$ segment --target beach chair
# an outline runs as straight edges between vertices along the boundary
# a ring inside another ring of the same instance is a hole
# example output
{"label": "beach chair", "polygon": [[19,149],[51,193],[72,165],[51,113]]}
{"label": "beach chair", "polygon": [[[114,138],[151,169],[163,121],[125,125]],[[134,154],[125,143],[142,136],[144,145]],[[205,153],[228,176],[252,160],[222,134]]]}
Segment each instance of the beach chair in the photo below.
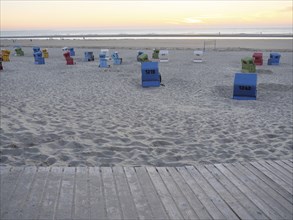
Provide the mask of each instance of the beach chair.
{"label": "beach chair", "polygon": [[160,75],[158,66],[158,62],[144,62],[141,64],[142,82],[142,87],[156,87],[160,86],[161,80],[161,75]]}
{"label": "beach chair", "polygon": [[137,61],[140,62],[138,57],[142,54],[144,54],[144,52],[142,51],[137,51]]}
{"label": "beach chair", "polygon": [[68,51],[70,50],[66,51],[63,53],[63,57],[64,56],[66,60],[66,64],[69,65],[74,65],[74,63],[73,59],[70,55],[70,51]]}
{"label": "beach chair", "polygon": [[255,65],[263,65],[263,53],[261,52],[254,52],[252,58],[253,56],[253,61]]}
{"label": "beach chair", "polygon": [[241,61],[242,65],[242,69],[241,71],[245,73],[255,73],[256,71],[256,67],[253,61],[253,58],[251,57],[245,57],[247,58],[242,58]]}
{"label": "beach chair", "polygon": [[71,58],[73,56],[75,56],[75,53],[74,48],[68,48],[68,49],[70,53]]}
{"label": "beach chair", "polygon": [[10,60],[10,51],[6,49],[5,49],[1,51],[2,53],[2,58],[3,62],[9,62]]}
{"label": "beach chair", "polygon": [[109,68],[110,66],[110,64],[109,66],[107,62],[108,60],[106,57],[106,53],[102,52],[104,53],[100,53],[99,56],[99,67],[102,68]]}
{"label": "beach chair", "polygon": [[160,50],[159,53],[159,58],[160,62],[168,62],[169,60],[169,54],[168,50]]}
{"label": "beach chair", "polygon": [[115,51],[112,55],[113,64],[116,65],[120,65],[122,62],[122,58],[119,58],[119,55],[117,51]]}
{"label": "beach chair", "polygon": [[195,50],[194,53],[194,57],[193,62],[198,63],[204,62],[203,61],[203,51]]}
{"label": "beach chair", "polygon": [[20,46],[16,46],[14,47],[15,49],[15,54],[13,55],[18,56],[24,56],[24,52]]}
{"label": "beach chair", "polygon": [[110,56],[109,49],[101,49],[100,52],[100,54],[104,53],[105,55],[105,59],[109,60],[110,58]]}
{"label": "beach chair", "polygon": [[149,62],[148,55],[143,53],[144,54],[140,54],[137,58],[138,62],[142,62],[141,63],[145,62]]}
{"label": "beach chair", "polygon": [[45,61],[42,55],[42,52],[40,51],[38,51],[33,54],[34,56],[34,61],[35,59],[34,64],[42,65],[40,64],[45,64]]}
{"label": "beach chair", "polygon": [[42,50],[43,58],[49,58],[49,55],[48,50],[49,49],[45,48],[43,49]]}
{"label": "beach chair", "polygon": [[234,84],[233,99],[240,100],[256,100],[256,95],[257,91],[256,86],[257,88],[257,74],[253,73],[246,74],[240,73],[236,73],[235,76],[234,80]]}
{"label": "beach chair", "polygon": [[270,59],[269,57],[268,62],[267,64],[270,65],[279,65],[280,63],[280,59],[281,55],[278,53],[272,52],[274,53],[270,53]]}
{"label": "beach chair", "polygon": [[2,64],[3,58],[2,57],[2,53],[0,53],[0,70],[3,70],[3,65]]}
{"label": "beach chair", "polygon": [[33,53],[39,52],[40,51],[40,47],[34,46],[33,49]]}
{"label": "beach chair", "polygon": [[64,52],[68,51],[70,49],[67,47],[63,47],[62,50]]}
{"label": "beach chair", "polygon": [[85,52],[84,55],[84,61],[94,61],[94,56],[93,52]]}
{"label": "beach chair", "polygon": [[159,49],[155,49],[153,50],[152,59],[159,59],[159,54],[160,50]]}

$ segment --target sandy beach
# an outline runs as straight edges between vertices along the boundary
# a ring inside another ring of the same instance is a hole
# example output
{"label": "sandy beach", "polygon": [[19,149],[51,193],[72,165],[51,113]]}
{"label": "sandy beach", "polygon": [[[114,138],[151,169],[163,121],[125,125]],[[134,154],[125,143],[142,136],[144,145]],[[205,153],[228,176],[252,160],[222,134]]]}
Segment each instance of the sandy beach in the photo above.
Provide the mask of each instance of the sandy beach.
{"label": "sandy beach", "polygon": [[[21,45],[26,55],[22,57],[10,56],[11,62],[3,62],[4,70],[0,72],[1,92],[1,144],[0,165],[75,166],[113,166],[117,165],[138,166],[142,165],[175,166],[243,161],[286,159],[292,158],[293,138],[293,111],[292,74],[293,68],[292,39],[275,40],[271,39],[261,40],[234,40],[224,39],[216,41],[216,50],[213,50],[213,43],[207,45],[203,63],[193,63],[193,50],[202,48],[204,40],[34,40],[19,40],[14,41],[10,40],[1,40],[1,47],[12,50],[14,45]],[[256,50],[262,50],[264,54],[264,65],[256,67],[258,79],[257,101],[238,101],[232,99],[234,74],[241,71],[241,58],[249,56]],[[169,49],[169,62],[158,64],[164,86],[156,88],[141,88],[141,66],[136,60],[137,50],[142,48],[151,58],[152,48]],[[123,60],[122,65],[113,65],[108,69],[98,68],[98,55],[101,48],[109,48],[111,52],[118,51]],[[32,46],[49,47],[49,57],[44,65],[35,65],[32,53]],[[77,65],[67,66],[61,48],[66,46],[75,48],[76,55],[74,59]],[[281,65],[271,67],[266,64],[270,51],[279,51],[281,55]],[[94,51],[95,62],[83,62],[84,51]]]}

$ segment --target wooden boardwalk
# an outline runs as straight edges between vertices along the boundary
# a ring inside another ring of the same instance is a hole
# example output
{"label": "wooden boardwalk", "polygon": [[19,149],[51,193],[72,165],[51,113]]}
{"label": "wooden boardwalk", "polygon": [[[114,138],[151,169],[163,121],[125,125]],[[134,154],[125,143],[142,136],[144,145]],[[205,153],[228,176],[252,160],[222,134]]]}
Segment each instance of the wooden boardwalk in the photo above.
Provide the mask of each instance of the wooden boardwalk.
{"label": "wooden boardwalk", "polygon": [[280,160],[278,161],[264,161],[245,163],[222,164],[179,167],[37,167],[0,167],[1,186],[1,219],[81,219],[185,219],[293,219],[293,160]]}

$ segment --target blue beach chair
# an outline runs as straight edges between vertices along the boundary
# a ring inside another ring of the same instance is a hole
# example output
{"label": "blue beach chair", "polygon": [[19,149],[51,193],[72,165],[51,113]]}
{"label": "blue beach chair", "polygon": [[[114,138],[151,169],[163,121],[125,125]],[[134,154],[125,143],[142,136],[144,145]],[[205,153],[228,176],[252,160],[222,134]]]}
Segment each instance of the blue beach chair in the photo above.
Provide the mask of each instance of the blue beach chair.
{"label": "blue beach chair", "polygon": [[271,65],[279,65],[280,63],[280,59],[281,55],[278,53],[270,53],[270,58],[268,59],[268,63],[266,64]]}
{"label": "blue beach chair", "polygon": [[68,48],[70,53],[71,58],[73,56],[75,56],[75,53],[74,48]]}
{"label": "blue beach chair", "polygon": [[84,61],[94,61],[94,57],[93,52],[85,52],[84,55]]}
{"label": "blue beach chair", "polygon": [[257,91],[256,86],[257,88],[257,75],[254,73],[242,74],[244,73],[236,73],[235,76],[234,80],[234,84],[233,99],[240,100],[256,100],[256,95]]}
{"label": "blue beach chair", "polygon": [[38,51],[33,54],[34,56],[34,60],[35,60],[34,64],[45,64],[45,60],[42,55],[42,52],[40,51]]}
{"label": "blue beach chair", "polygon": [[40,47],[34,46],[33,49],[33,53],[39,52],[40,51]]}
{"label": "blue beach chair", "polygon": [[161,76],[159,72],[158,66],[158,62],[144,62],[141,64],[142,80],[142,87],[156,87],[160,86],[161,82]]}
{"label": "blue beach chair", "polygon": [[99,56],[99,67],[102,68],[109,68],[110,66],[109,64],[108,66],[106,55],[105,53],[100,53]]}
{"label": "blue beach chair", "polygon": [[122,58],[119,58],[119,56],[118,52],[114,52],[112,55],[113,64],[116,65],[120,65],[122,62]]}

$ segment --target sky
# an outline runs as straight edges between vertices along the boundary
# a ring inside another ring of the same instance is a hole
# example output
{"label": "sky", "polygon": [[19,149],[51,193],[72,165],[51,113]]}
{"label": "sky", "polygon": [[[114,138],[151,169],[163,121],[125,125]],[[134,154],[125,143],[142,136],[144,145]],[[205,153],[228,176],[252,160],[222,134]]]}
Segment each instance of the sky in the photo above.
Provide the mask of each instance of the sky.
{"label": "sky", "polygon": [[248,0],[244,1],[230,0],[219,0],[215,1],[211,0],[176,1],[160,0],[154,1],[150,0],[144,1],[137,0],[127,1],[120,0],[116,1],[110,0],[106,1],[96,0],[86,1],[88,0],[34,0],[30,1],[24,0],[1,0],[1,30],[36,30],[40,29],[44,30],[49,29],[117,29],[122,28],[135,29],[152,28],[156,29],[161,28],[183,28],[248,27],[292,27],[292,17],[293,5],[292,1],[282,0]]}

